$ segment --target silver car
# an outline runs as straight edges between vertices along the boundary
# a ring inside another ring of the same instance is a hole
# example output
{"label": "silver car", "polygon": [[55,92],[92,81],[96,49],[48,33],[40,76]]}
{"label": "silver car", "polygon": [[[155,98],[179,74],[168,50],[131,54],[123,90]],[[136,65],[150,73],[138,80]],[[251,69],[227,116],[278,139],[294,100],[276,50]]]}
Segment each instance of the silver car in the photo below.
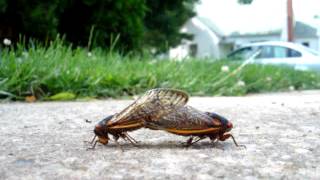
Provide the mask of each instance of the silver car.
{"label": "silver car", "polygon": [[277,65],[287,65],[292,67],[297,70],[315,70],[320,71],[320,55],[318,51],[313,50],[301,45],[287,42],[277,41],[265,41],[267,42],[253,43],[245,45],[238,49],[232,52],[228,55],[228,59],[237,60],[243,60],[250,61],[250,63],[268,64]]}

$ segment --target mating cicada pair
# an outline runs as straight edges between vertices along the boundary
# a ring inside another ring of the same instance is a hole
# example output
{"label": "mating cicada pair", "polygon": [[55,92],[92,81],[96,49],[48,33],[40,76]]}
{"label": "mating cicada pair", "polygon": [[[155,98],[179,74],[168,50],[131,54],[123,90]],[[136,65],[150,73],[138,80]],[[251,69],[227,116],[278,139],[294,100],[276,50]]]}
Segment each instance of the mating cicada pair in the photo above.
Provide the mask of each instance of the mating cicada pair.
{"label": "mating cicada pair", "polygon": [[[160,89],[153,89],[148,91],[134,102],[119,113],[105,118],[96,125],[94,130],[95,136],[91,142],[93,149],[98,142],[106,145],[110,139],[108,135],[112,135],[115,142],[118,145],[117,139],[121,138],[134,144],[138,142],[129,135],[128,132],[143,128],[148,128],[154,130],[162,130],[171,133],[184,136],[190,136],[186,143],[187,147],[203,139],[208,138],[213,142],[217,140],[224,141],[231,137],[236,146],[239,146],[232,135],[229,132],[233,127],[232,123],[225,118],[215,113],[205,112],[200,111],[190,106],[185,105],[187,104],[189,96],[184,92],[179,90],[158,88]],[[99,138],[95,140],[97,136]]]}

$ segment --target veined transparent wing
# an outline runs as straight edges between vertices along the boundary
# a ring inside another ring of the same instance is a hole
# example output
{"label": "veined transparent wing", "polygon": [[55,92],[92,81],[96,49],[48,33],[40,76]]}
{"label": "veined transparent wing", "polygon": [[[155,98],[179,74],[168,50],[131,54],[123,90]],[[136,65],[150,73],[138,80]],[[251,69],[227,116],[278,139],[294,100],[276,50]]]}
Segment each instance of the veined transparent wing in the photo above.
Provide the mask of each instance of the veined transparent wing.
{"label": "veined transparent wing", "polygon": [[212,118],[206,113],[196,109],[190,106],[180,106],[182,107],[177,107],[175,110],[168,114],[163,116],[159,119],[156,119],[146,122],[147,127],[151,128],[152,129],[164,130],[168,129],[185,130],[199,130],[209,128],[221,127],[221,122]]}
{"label": "veined transparent wing", "polygon": [[161,117],[170,113],[180,107],[184,106],[187,102],[189,97],[185,92],[179,90],[171,89],[157,88],[159,89],[153,89],[148,91],[142,96],[135,101],[119,113],[114,116],[108,123],[109,126],[120,124],[124,125],[129,124],[133,122],[140,122],[151,121],[156,119],[160,119]]}

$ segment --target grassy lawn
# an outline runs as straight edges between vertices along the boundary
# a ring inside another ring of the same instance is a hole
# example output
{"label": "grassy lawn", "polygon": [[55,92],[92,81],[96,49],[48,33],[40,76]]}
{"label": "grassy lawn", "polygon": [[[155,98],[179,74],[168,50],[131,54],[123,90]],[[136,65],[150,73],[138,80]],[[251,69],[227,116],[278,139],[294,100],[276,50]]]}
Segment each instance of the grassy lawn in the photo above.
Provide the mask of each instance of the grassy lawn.
{"label": "grassy lawn", "polygon": [[96,98],[105,97],[118,97],[139,94],[151,88],[160,87],[167,87],[181,89],[186,91],[192,95],[243,95],[249,93],[253,93],[279,91],[286,91],[294,89],[300,90],[305,89],[315,89],[320,88],[320,74],[313,72],[304,72],[282,67],[254,65],[248,65],[241,69],[235,73],[232,72],[241,65],[224,61],[203,60],[195,59],[182,61],[162,60],[155,60],[149,57],[142,57],[130,55],[125,56],[118,53],[102,51],[101,49],[94,49],[89,52],[83,48],[73,49],[64,45],[59,41],[55,41],[47,49],[42,46],[37,46],[26,48],[20,45],[14,50],[10,48],[1,49],[0,53],[0,98],[7,98],[15,100],[23,100],[27,97],[31,96],[41,100],[67,99],[92,97]]}

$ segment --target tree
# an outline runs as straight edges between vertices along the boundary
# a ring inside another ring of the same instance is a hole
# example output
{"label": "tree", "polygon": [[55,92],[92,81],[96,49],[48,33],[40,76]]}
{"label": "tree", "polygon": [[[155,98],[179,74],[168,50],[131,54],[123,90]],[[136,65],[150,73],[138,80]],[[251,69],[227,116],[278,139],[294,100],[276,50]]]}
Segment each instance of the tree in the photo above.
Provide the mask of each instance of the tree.
{"label": "tree", "polygon": [[90,36],[93,36],[92,40],[94,45],[104,47],[109,46],[111,41],[117,36],[119,36],[117,47],[122,50],[135,50],[140,49],[144,30],[143,18],[144,18],[146,9],[144,0],[116,0],[118,1],[108,0],[103,1],[95,0],[70,0],[62,14],[61,13],[59,28],[59,32],[66,35],[66,39],[71,42],[85,46],[88,43]]}
{"label": "tree", "polygon": [[140,48],[144,32],[144,18],[146,9],[145,0],[106,0],[102,1],[96,0],[69,0],[65,1],[55,0],[0,0],[0,38],[10,38],[16,41],[20,34],[28,38],[30,37],[44,41],[54,39],[57,34],[65,35],[67,40],[76,45],[87,46],[89,39],[93,34],[92,40],[96,45],[105,47],[110,45],[110,41],[119,35],[119,40],[117,44],[119,49],[126,50],[135,50]]}
{"label": "tree", "polygon": [[2,7],[0,10],[0,33],[0,38],[5,38],[2,36],[8,36],[14,39],[17,39],[18,35],[22,34],[28,37],[33,37],[45,40],[45,39],[55,37],[57,33],[58,18],[57,15],[58,15],[57,10],[60,6],[59,0],[28,0],[30,1],[22,0],[0,0],[0,6]]}
{"label": "tree", "polygon": [[68,0],[64,1],[58,0],[0,0],[0,39],[8,37],[16,41],[20,34],[28,38],[30,37],[45,41],[55,38],[57,34],[64,35],[67,41],[72,42],[74,45],[87,46],[89,41],[92,45],[106,47],[111,46],[111,41],[119,37],[115,47],[124,51],[140,51],[145,48],[155,49],[159,52],[163,52],[174,46],[178,45],[183,38],[191,38],[191,35],[179,32],[181,28],[186,21],[196,14],[193,10],[194,4],[200,0],[176,0],[174,1],[166,0]]}
{"label": "tree", "polygon": [[180,44],[181,40],[185,38],[189,39],[192,37],[190,34],[182,33],[180,31],[181,27],[191,18],[196,15],[193,9],[195,3],[200,0],[174,0],[176,1],[168,0],[147,0],[147,9],[145,20],[146,33],[144,38],[146,43],[145,46],[155,49],[159,52],[166,52],[169,48]]}

